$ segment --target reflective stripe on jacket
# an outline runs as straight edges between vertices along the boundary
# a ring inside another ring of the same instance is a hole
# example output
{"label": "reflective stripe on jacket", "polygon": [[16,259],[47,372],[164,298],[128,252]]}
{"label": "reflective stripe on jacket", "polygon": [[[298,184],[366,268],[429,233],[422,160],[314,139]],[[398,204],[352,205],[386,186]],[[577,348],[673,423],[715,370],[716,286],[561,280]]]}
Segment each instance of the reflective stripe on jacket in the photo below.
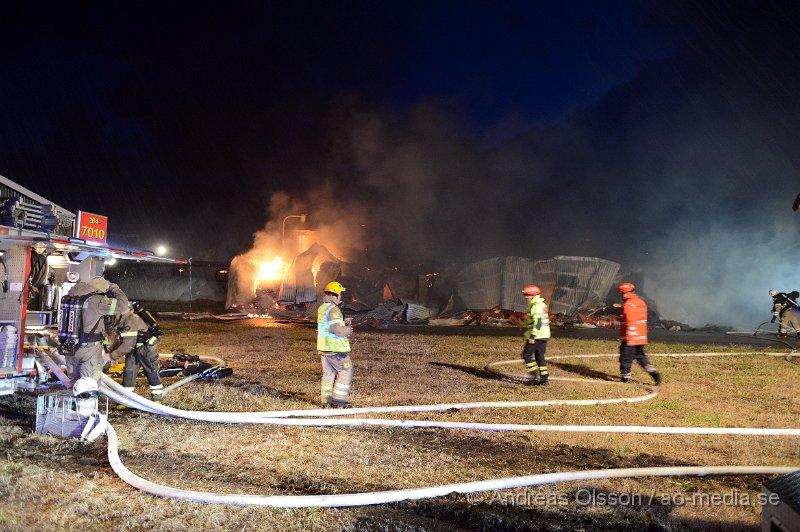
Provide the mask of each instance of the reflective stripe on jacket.
{"label": "reflective stripe on jacket", "polygon": [[532,298],[529,303],[529,309],[528,318],[521,323],[527,327],[524,336],[525,339],[546,340],[550,338],[550,333],[548,307],[540,294]]}
{"label": "reflective stripe on jacket", "polygon": [[645,302],[634,293],[624,294],[624,299],[621,328],[620,333],[620,339],[624,341],[629,345],[644,345],[648,343],[647,332],[647,306]]}
{"label": "reflective stripe on jacket", "polygon": [[349,340],[346,336],[339,336],[329,330],[331,325],[336,324],[345,325],[341,310],[334,304],[329,302],[323,302],[318,309],[317,321],[318,325],[317,342],[317,351],[345,353],[351,351]]}

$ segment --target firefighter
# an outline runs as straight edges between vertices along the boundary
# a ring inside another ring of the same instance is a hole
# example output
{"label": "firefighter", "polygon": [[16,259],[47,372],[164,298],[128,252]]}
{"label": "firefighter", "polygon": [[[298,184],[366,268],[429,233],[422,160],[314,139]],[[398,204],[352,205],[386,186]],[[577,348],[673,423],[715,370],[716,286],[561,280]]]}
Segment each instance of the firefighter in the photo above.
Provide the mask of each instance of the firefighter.
{"label": "firefighter", "polygon": [[542,295],[539,287],[535,285],[528,285],[523,288],[522,293],[529,306],[529,311],[526,317],[518,322],[525,328],[524,336],[525,343],[522,355],[531,378],[528,383],[532,385],[547,385],[549,376],[545,355],[547,344],[550,334],[548,307]]}
{"label": "firefighter", "polygon": [[634,283],[624,282],[619,285],[618,290],[623,301],[623,309],[621,317],[620,352],[620,367],[621,381],[625,383],[630,382],[632,365],[634,359],[650,374],[656,385],[660,384],[661,377],[655,366],[651,364],[644,350],[644,346],[648,343],[647,328],[647,304],[635,292]]}
{"label": "firefighter", "polygon": [[[62,353],[65,357],[69,378],[73,383],[83,376],[98,380],[103,366],[103,354],[102,343],[108,323],[116,317],[121,315],[128,303],[127,297],[118,285],[111,283],[102,277],[95,277],[87,282],[78,282],[72,287],[67,296],[80,301],[80,308],[76,317],[80,323],[80,327],[76,334],[75,342],[68,345],[62,345]],[[62,328],[67,324],[62,323]]]}
{"label": "firefighter", "polygon": [[[141,366],[150,387],[151,400],[158,403],[162,403],[163,387],[159,374],[160,365],[156,346],[159,342],[160,329],[154,319],[149,325],[139,314],[147,312],[137,303],[128,303],[117,328],[122,341],[107,354],[108,359],[115,362],[124,356],[125,360],[122,385],[130,391],[134,391],[136,377]],[[125,410],[124,405],[118,405],[116,409]],[[149,316],[148,312],[145,317]]]}
{"label": "firefighter", "polygon": [[322,372],[321,391],[321,402],[323,407],[348,408],[352,406],[349,400],[353,371],[351,359],[349,355],[351,350],[348,338],[352,335],[352,326],[349,319],[345,321],[340,307],[345,289],[339,282],[334,281],[327,284],[324,289],[323,303],[319,307],[317,313],[317,349],[321,357]]}
{"label": "firefighter", "polygon": [[773,306],[772,310],[773,314],[771,321],[773,324],[776,320],[780,320],[777,338],[787,338],[788,325],[793,327],[797,333],[800,329],[800,309],[797,305],[797,300],[800,294],[796,291],[788,293],[779,292],[775,289],[770,289],[769,294],[773,299]]}

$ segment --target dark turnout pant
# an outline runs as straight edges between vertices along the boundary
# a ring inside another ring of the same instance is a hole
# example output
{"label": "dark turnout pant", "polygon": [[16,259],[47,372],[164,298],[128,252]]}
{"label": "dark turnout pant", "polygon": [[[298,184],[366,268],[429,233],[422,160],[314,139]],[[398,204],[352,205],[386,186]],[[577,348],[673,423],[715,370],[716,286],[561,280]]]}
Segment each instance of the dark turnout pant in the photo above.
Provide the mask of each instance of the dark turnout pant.
{"label": "dark turnout pant", "polygon": [[632,372],[632,364],[635,359],[649,374],[656,370],[650,362],[644,350],[645,345],[629,345],[623,341],[620,345],[620,372],[622,380],[629,380]]}
{"label": "dark turnout pant", "polygon": [[548,374],[548,370],[545,356],[547,345],[547,341],[537,339],[532,342],[526,340],[522,355],[525,362],[527,371],[531,373],[538,371],[542,377],[546,377]]}
{"label": "dark turnout pant", "polygon": [[147,345],[143,345],[136,348],[125,356],[125,367],[123,373],[123,386],[130,389],[134,388],[137,375],[140,367],[147,379],[151,392],[151,398],[161,400],[163,387],[159,374],[160,367],[157,350],[154,346]]}

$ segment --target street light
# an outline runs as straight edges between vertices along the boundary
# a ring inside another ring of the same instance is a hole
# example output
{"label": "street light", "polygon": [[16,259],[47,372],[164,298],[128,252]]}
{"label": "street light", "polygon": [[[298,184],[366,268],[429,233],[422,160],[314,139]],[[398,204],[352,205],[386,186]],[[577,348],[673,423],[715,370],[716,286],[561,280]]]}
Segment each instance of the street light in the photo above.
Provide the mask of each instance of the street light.
{"label": "street light", "polygon": [[300,218],[301,223],[305,223],[307,215],[305,214],[301,214],[297,215],[289,215],[284,218],[282,222],[282,253],[285,257],[285,223],[287,219],[292,218]]}
{"label": "street light", "polygon": [[164,255],[167,253],[167,249],[166,246],[162,245],[159,245],[156,249],[156,254],[159,255],[163,256]]}

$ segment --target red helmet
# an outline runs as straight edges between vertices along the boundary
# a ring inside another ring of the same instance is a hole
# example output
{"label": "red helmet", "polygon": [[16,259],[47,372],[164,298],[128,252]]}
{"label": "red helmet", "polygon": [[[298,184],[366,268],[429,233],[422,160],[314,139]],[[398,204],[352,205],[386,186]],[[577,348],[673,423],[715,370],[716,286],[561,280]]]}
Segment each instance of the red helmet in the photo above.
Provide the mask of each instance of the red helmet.
{"label": "red helmet", "polygon": [[636,289],[635,288],[634,284],[629,282],[624,282],[619,285],[618,289],[619,293],[627,293],[632,292]]}
{"label": "red helmet", "polygon": [[523,288],[522,293],[523,295],[530,296],[540,295],[541,291],[539,287],[535,285],[528,285]]}

